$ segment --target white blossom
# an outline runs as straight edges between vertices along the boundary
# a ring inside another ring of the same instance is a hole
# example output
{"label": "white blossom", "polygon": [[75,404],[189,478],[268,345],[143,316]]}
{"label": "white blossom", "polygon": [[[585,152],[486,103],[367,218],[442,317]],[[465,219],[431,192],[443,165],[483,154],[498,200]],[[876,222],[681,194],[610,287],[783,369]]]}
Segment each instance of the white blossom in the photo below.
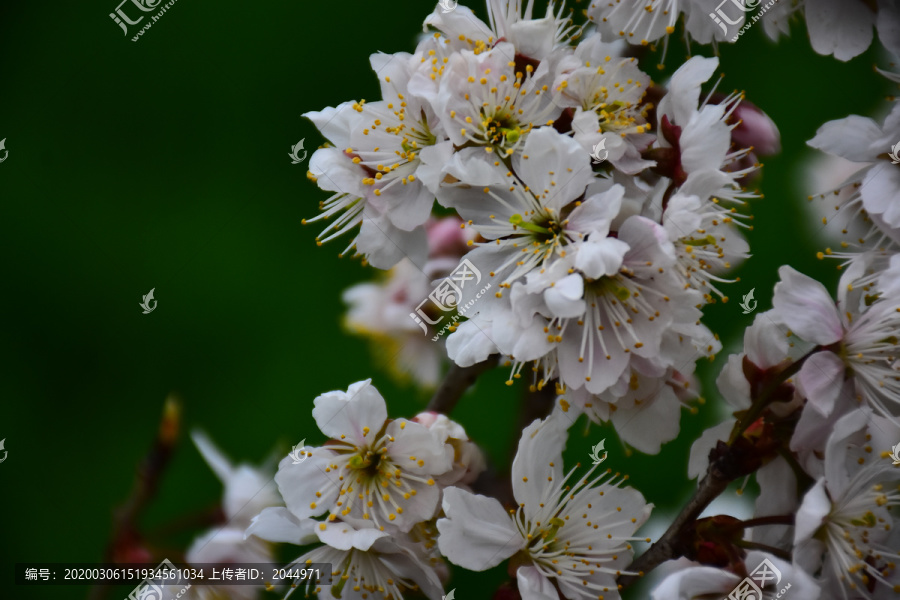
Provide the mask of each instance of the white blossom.
{"label": "white blossom", "polygon": [[[695,565],[680,569],[667,576],[651,593],[651,600],[701,600],[726,598],[744,578],[730,571],[707,566]],[[763,590],[762,600],[774,600],[781,591],[790,584],[788,591],[782,597],[798,600],[819,600],[822,592],[812,577],[790,563],[766,553],[755,551],[749,551],[743,561],[749,573],[765,560],[770,561],[781,572],[781,580],[778,585],[772,580]]]}
{"label": "white blossom", "polygon": [[[645,46],[649,43],[669,36],[675,32],[675,26],[680,16],[685,14],[685,27],[691,38],[702,44],[708,44],[715,41],[726,41],[726,34],[709,18],[710,6],[699,0],[649,0],[637,2],[602,0],[592,0],[587,11],[588,16],[604,37],[611,39],[618,37],[632,44]],[[744,20],[742,13],[736,25],[739,26]]]}
{"label": "white blossom", "polygon": [[490,49],[501,41],[510,43],[514,49],[513,53],[534,61],[543,60],[556,48],[567,43],[579,31],[564,14],[565,7],[563,2],[556,11],[553,1],[549,2],[544,18],[533,18],[534,0],[487,0],[486,5],[490,24],[482,23],[467,6],[458,5],[454,11],[445,12],[438,8],[426,18],[424,25],[426,29],[431,27],[443,33],[456,50],[469,50],[477,54]]}
{"label": "white blossom", "polygon": [[[897,293],[900,270],[900,259],[872,289],[855,287],[853,273],[848,271],[839,285],[837,306],[822,284],[785,265],[778,270],[782,280],[776,285],[773,301],[775,318],[787,325],[798,338],[821,349],[807,359],[797,376],[813,410],[827,416],[836,410],[839,415],[858,403],[870,407],[884,417],[900,417],[900,374],[895,363],[900,331],[900,297]],[[850,376],[855,388],[850,398],[842,395],[844,380]]]}
{"label": "white blossom", "polygon": [[606,472],[590,480],[595,465],[584,478],[573,481],[574,469],[564,474],[561,455],[567,432],[557,417],[552,416],[542,421],[536,421],[524,430],[512,468],[513,492],[519,508],[510,515],[496,499],[470,493],[458,488],[447,488],[442,505],[446,517],[438,521],[440,551],[452,562],[470,570],[486,570],[517,554],[519,590],[524,600],[535,600],[552,597],[554,581],[566,598],[592,600],[602,595],[606,600],[619,598],[615,577],[623,572],[631,557],[633,534],[648,518],[651,508],[636,490],[620,487],[623,477]]}
{"label": "white blossom", "polygon": [[450,470],[451,464],[442,444],[422,425],[404,419],[388,420],[384,400],[368,379],[351,385],[347,392],[337,391],[322,394],[314,400],[313,416],[319,428],[331,440],[322,447],[306,449],[307,458],[296,465],[290,455],[281,461],[275,479],[289,510],[300,519],[330,513],[330,520],[338,518],[353,525],[366,526],[370,523],[380,530],[387,528],[408,531],[417,523],[431,518],[440,499],[440,490],[434,478]]}
{"label": "white blossom", "polygon": [[[362,523],[355,527],[345,522],[321,522],[298,516],[288,508],[266,509],[255,518],[246,533],[266,540],[301,545],[317,542],[322,544],[295,559],[286,568],[301,567],[314,563],[331,565],[333,581],[327,593],[340,600],[402,600],[405,593],[421,591],[431,600],[438,600],[443,596],[435,559],[422,559],[424,547],[411,539],[408,534],[383,532],[369,523]],[[299,582],[286,597],[303,588]],[[310,590],[320,595],[325,589],[316,587]]]}
{"label": "white blossom", "polygon": [[900,573],[897,569],[900,525],[895,509],[900,505],[900,472],[892,468],[882,448],[889,448],[893,440],[900,439],[900,427],[866,410],[857,410],[840,419],[834,428],[825,450],[824,474],[806,494],[796,515],[795,538],[795,558],[810,574],[821,570],[822,590],[828,590],[824,598],[844,599],[851,598],[887,598],[900,589]]}
{"label": "white blossom", "polygon": [[[270,544],[257,538],[245,538],[244,532],[256,514],[268,508],[282,505],[281,499],[273,483],[268,469],[262,469],[243,464],[235,466],[214,444],[205,433],[199,430],[192,432],[192,439],[203,457],[225,486],[222,504],[225,521],[224,525],[210,529],[196,538],[185,553],[185,560],[191,564],[253,563],[275,565],[274,555]],[[252,600],[257,597],[260,588],[252,586],[194,585],[190,597],[202,600],[214,600],[226,596],[238,600]],[[173,594],[179,592],[183,586],[179,585]]]}

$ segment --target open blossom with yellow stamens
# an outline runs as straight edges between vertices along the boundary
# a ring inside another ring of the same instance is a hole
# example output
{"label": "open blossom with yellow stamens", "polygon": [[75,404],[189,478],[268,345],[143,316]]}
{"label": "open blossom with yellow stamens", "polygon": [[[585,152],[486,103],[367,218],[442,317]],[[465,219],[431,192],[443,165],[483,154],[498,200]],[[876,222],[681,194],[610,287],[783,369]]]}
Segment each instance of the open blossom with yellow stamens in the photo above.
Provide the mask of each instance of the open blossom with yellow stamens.
{"label": "open blossom with yellow stamens", "polygon": [[[723,31],[709,16],[712,6],[708,3],[698,0],[592,0],[587,10],[587,15],[604,37],[609,40],[622,39],[630,44],[646,46],[655,41],[664,38],[667,46],[669,35],[673,34],[680,16],[684,12],[686,36],[702,44],[709,44],[715,40],[719,42],[730,41],[744,21],[744,12],[740,13],[732,31]],[[664,62],[665,52],[660,62]]]}
{"label": "open blossom with yellow stamens", "polygon": [[455,50],[470,50],[476,54],[487,51],[501,41],[512,44],[516,55],[529,62],[542,61],[559,46],[565,46],[580,34],[581,28],[572,24],[571,19],[564,16],[566,10],[565,3],[560,3],[558,10],[553,2],[549,2],[544,18],[533,19],[534,0],[487,0],[488,24],[482,21],[467,7],[461,5],[449,13],[442,11],[439,7],[424,21],[425,28],[431,27],[445,34]]}
{"label": "open blossom with yellow stamens", "polygon": [[[438,569],[444,564],[429,551],[426,542],[413,540],[410,534],[380,531],[371,524],[359,524],[355,527],[347,522],[319,522],[312,519],[299,517],[287,508],[273,508],[265,510],[256,517],[246,533],[269,541],[305,545],[316,542],[320,545],[292,561],[287,568],[302,568],[313,563],[331,565],[332,585],[328,588],[329,596],[343,600],[402,600],[405,593],[423,594],[430,600],[439,600],[443,593]],[[306,589],[307,593],[313,592],[324,598],[324,587],[304,584],[303,580],[297,580],[284,598],[290,598],[298,590]]]}
{"label": "open blossom with yellow stamens", "polygon": [[[858,285],[857,279],[862,273],[862,269],[847,270],[844,274],[838,287],[837,304],[821,283],[787,266],[778,269],[782,280],[776,285],[773,300],[773,319],[786,324],[797,337],[808,345],[818,345],[798,374],[798,382],[807,396],[809,405],[823,417],[838,416],[863,405],[881,416],[900,422],[900,371],[896,360],[900,349],[900,260],[895,256],[888,269],[867,285]],[[851,385],[852,393],[842,394],[845,381]],[[804,431],[806,425],[801,421],[797,431]]]}
{"label": "open blossom with yellow stamens", "polygon": [[900,426],[863,408],[848,414],[836,423],[825,449],[823,477],[807,492],[797,513],[794,543],[794,558],[809,573],[821,572],[823,591],[828,591],[822,598],[838,600],[847,598],[871,600],[896,597],[900,590],[900,517],[900,473],[881,453],[893,440],[900,439]]}
{"label": "open blossom with yellow stamens", "polygon": [[702,293],[706,302],[714,302],[714,294],[727,301],[727,297],[717,286],[734,281],[723,276],[724,272],[736,266],[749,256],[749,245],[739,230],[743,223],[722,212],[718,205],[701,200],[699,196],[678,193],[671,197],[663,216],[663,224],[674,244],[677,259],[676,270],[686,285]]}
{"label": "open blossom with yellow stamens", "polygon": [[359,124],[361,116],[352,106],[360,104],[348,101],[338,107],[306,114],[332,142],[341,146],[320,148],[311,156],[308,177],[322,189],[334,194],[320,204],[320,214],[302,223],[333,219],[317,238],[319,246],[350,231],[359,230],[343,253],[354,250],[356,254],[363,255],[373,267],[388,269],[407,256],[416,262],[423,262],[427,253],[427,239],[422,229],[402,230],[394,221],[403,222],[396,210],[392,210],[386,196],[375,194],[377,187],[362,182],[372,175],[347,149],[351,133]]}
{"label": "open blossom with yellow stamens", "polygon": [[553,123],[563,110],[552,101],[553,74],[544,63],[536,68],[531,64],[520,65],[515,61],[516,53],[512,44],[502,42],[485,52],[478,53],[463,51],[451,56],[441,82],[440,92],[433,103],[449,137],[457,147],[473,146],[490,162],[508,157],[521,150],[528,135],[533,129]]}
{"label": "open blossom with yellow stamens", "polygon": [[337,107],[304,113],[336,147],[317,150],[310,161],[310,177],[323,189],[337,193],[321,205],[321,214],[304,222],[334,219],[319,237],[319,243],[324,243],[360,226],[360,234],[350,243],[376,267],[388,269],[407,255],[417,264],[422,264],[427,249],[421,227],[430,217],[434,194],[425,182],[437,179],[428,175],[429,168],[422,159],[433,153],[432,165],[440,161],[436,147],[447,139],[442,127],[426,98],[409,91],[411,79],[427,68],[425,57],[441,47],[431,41],[422,44],[416,55],[375,53],[369,59],[380,80],[382,100],[374,102],[357,101],[345,102]]}
{"label": "open blossom with yellow stamens", "polygon": [[603,142],[609,162],[620,171],[633,175],[654,164],[644,159],[640,155],[656,138],[650,133],[652,126],[647,117],[654,104],[643,100],[651,83],[650,78],[638,68],[636,59],[619,57],[611,44],[604,43],[599,35],[588,36],[576,47],[573,53],[560,59],[554,84],[555,102],[573,111],[571,128],[575,139],[590,153],[596,145]]}
{"label": "open blossom with yellow stamens", "polygon": [[385,401],[368,379],[351,385],[347,392],[337,391],[327,393],[315,398],[313,416],[321,431],[331,438],[324,446],[307,450],[308,458],[296,465],[290,456],[281,461],[275,479],[290,511],[301,519],[330,513],[329,520],[340,519],[352,524],[370,523],[380,530],[392,528],[407,532],[417,523],[432,518],[440,498],[440,490],[434,479],[451,469],[452,465],[443,445],[428,429],[417,423],[403,419],[388,420]]}
{"label": "open blossom with yellow stamens", "polygon": [[441,125],[428,102],[408,90],[410,80],[417,70],[425,68],[420,57],[403,53],[389,54],[377,53],[370,57],[371,66],[380,79],[382,101],[355,104],[350,107],[360,114],[359,122],[350,133],[347,154],[366,171],[361,183],[372,188],[375,195],[383,198],[388,203],[393,224],[404,230],[410,230],[423,224],[429,218],[435,194],[425,186],[421,177],[422,155],[447,138]]}
{"label": "open blossom with yellow stamens", "polygon": [[508,512],[496,499],[470,493],[458,488],[447,488],[442,505],[446,517],[437,521],[439,550],[452,562],[467,569],[479,571],[493,567],[510,557],[518,566],[516,574],[521,595],[527,600],[556,597],[556,585],[564,597],[574,600],[614,600],[620,597],[615,579],[631,560],[633,533],[646,521],[652,508],[636,490],[621,485],[628,478],[606,471],[591,480],[596,465],[582,478],[574,478],[574,470],[563,472],[562,453],[567,431],[557,416],[534,422],[523,431],[512,469],[513,493],[519,508]]}
{"label": "open blossom with yellow stamens", "polygon": [[541,372],[539,387],[558,376],[562,385],[599,394],[618,381],[633,355],[660,362],[663,372],[667,366],[682,367],[684,356],[663,341],[669,335],[696,341],[706,355],[716,352],[718,344],[703,326],[699,325],[701,294],[685,288],[675,271],[675,251],[662,225],[623,210],[624,187],[615,183],[599,193],[588,193],[599,186],[587,187],[593,180],[589,157],[575,141],[545,126],[531,134],[521,155],[511,161],[512,169],[478,166],[478,158],[451,163],[446,169],[449,176],[468,172],[478,185],[484,185],[486,201],[475,201],[470,190],[457,186],[442,186],[442,201],[458,210],[487,241],[466,256],[480,270],[499,280],[500,293],[480,300],[475,314],[447,339],[449,356],[463,367],[475,363],[495,351],[514,357],[514,378],[525,362],[535,361]]}

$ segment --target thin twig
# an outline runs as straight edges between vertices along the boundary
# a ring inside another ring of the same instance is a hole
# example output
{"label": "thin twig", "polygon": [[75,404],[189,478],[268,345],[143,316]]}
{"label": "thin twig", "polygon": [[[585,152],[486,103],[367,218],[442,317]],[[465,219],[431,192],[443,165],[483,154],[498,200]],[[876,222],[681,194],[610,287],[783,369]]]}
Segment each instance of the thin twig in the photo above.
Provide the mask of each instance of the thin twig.
{"label": "thin twig", "polygon": [[450,369],[428,404],[425,410],[445,414],[450,414],[459,400],[466,391],[477,379],[483,373],[497,365],[498,355],[493,355],[486,360],[467,367],[460,367],[454,364]]}
{"label": "thin twig", "polygon": [[[104,557],[109,563],[134,562],[135,551],[139,546],[141,537],[139,533],[138,522],[141,515],[158,490],[160,479],[172,456],[180,428],[181,414],[180,404],[174,396],[170,396],[165,402],[163,414],[153,445],[138,468],[132,489],[126,501],[114,511],[112,535]],[[90,600],[101,600],[107,597],[112,587],[108,584],[97,584],[92,587],[89,594]]]}
{"label": "thin twig", "polygon": [[773,555],[786,561],[791,561],[792,559],[791,553],[782,549],[768,545],[746,540],[743,540],[737,543],[742,548],[753,550],[759,550]]}
{"label": "thin twig", "polygon": [[795,523],[795,519],[794,515],[774,515],[770,516],[766,516],[745,520],[740,522],[739,527],[746,528],[761,526],[776,525],[784,525],[793,526]]}
{"label": "thin twig", "polygon": [[727,445],[725,452],[712,461],[708,468],[707,474],[700,483],[695,493],[659,540],[627,567],[626,571],[635,575],[622,575],[618,580],[622,589],[632,584],[645,574],[665,561],[682,556],[690,549],[685,547],[688,542],[682,539],[684,535],[706,507],[725,490],[730,483],[743,474],[734,470],[735,456],[734,443],[749,426],[758,419],[770,402],[772,394],[784,383],[798,372],[808,357],[819,348],[815,348],[779,373],[777,378],[767,383],[754,399],[752,404],[736,427]]}
{"label": "thin twig", "polygon": [[715,463],[710,466],[707,474],[701,482],[697,490],[660,539],[630,565],[626,570],[637,575],[624,575],[618,578],[618,582],[622,587],[626,587],[660,564],[672,558],[680,556],[684,553],[679,540],[684,530],[695,521],[706,507],[727,488],[728,484],[733,480],[721,472]]}

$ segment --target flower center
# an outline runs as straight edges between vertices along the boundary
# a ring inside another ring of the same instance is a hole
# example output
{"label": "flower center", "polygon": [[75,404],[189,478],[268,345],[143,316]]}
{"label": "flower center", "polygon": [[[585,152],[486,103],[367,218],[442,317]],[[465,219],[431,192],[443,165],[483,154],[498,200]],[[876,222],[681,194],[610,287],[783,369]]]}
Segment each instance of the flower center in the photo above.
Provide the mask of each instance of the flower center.
{"label": "flower center", "polygon": [[492,114],[488,114],[482,109],[482,124],[485,134],[485,138],[489,143],[499,146],[504,146],[506,143],[515,144],[524,132],[510,110],[502,110]]}
{"label": "flower center", "polygon": [[631,291],[619,281],[617,277],[602,277],[595,280],[590,280],[586,279],[586,289],[592,291],[598,296],[609,295],[613,296],[623,302],[627,301],[632,295]]}
{"label": "flower center", "polygon": [[376,478],[379,474],[379,469],[381,462],[382,454],[367,449],[361,450],[349,458],[348,462],[348,466],[356,471],[360,471],[370,479]]}
{"label": "flower center", "polygon": [[435,144],[437,140],[436,136],[432,133],[427,121],[423,116],[423,119],[413,126],[413,128],[404,132],[404,138],[400,145],[407,156],[414,155],[423,147],[431,146]]}

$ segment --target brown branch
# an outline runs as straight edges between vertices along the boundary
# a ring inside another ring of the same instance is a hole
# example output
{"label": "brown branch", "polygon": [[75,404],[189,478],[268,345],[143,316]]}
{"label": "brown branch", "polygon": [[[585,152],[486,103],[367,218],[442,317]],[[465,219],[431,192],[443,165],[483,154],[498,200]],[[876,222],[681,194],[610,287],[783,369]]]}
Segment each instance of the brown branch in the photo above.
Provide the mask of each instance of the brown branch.
{"label": "brown branch", "polygon": [[431,399],[425,410],[445,414],[450,414],[462,396],[480,375],[496,366],[499,356],[494,354],[486,360],[468,367],[463,367],[453,364],[442,382]]}
{"label": "brown branch", "polygon": [[791,553],[782,549],[768,545],[746,540],[743,540],[737,543],[742,548],[753,550],[757,550],[771,554],[786,561],[790,562],[792,559]]}
{"label": "brown branch", "polygon": [[618,578],[619,584],[624,588],[638,580],[637,579],[667,560],[683,555],[684,551],[683,544],[679,541],[682,535],[710,503],[723,492],[734,478],[730,478],[718,469],[718,461],[709,467],[707,475],[703,479],[694,495],[678,515],[660,539],[638,558],[632,562],[626,570],[637,575],[624,575]]}
{"label": "brown branch", "polygon": [[621,588],[632,584],[645,574],[665,561],[690,553],[690,540],[686,540],[695,521],[706,507],[727,488],[730,483],[739,477],[752,473],[761,465],[761,461],[752,469],[741,469],[741,463],[747,463],[747,447],[742,448],[735,445],[749,426],[757,420],[772,401],[779,387],[799,371],[806,359],[820,348],[817,347],[779,372],[756,392],[752,405],[737,424],[727,444],[723,442],[711,453],[707,474],[700,483],[697,490],[660,539],[627,567],[626,571],[634,574],[621,576],[618,580]]}
{"label": "brown branch", "polygon": [[[139,519],[145,508],[156,495],[161,477],[171,458],[179,433],[181,418],[180,402],[173,396],[169,396],[165,401],[163,415],[153,445],[137,469],[136,477],[130,494],[123,504],[114,511],[111,539],[105,553],[105,560],[110,563],[133,563],[148,552],[143,547],[138,525]],[[91,588],[89,596],[90,600],[101,600],[107,597],[112,587],[108,584],[97,584]]]}

